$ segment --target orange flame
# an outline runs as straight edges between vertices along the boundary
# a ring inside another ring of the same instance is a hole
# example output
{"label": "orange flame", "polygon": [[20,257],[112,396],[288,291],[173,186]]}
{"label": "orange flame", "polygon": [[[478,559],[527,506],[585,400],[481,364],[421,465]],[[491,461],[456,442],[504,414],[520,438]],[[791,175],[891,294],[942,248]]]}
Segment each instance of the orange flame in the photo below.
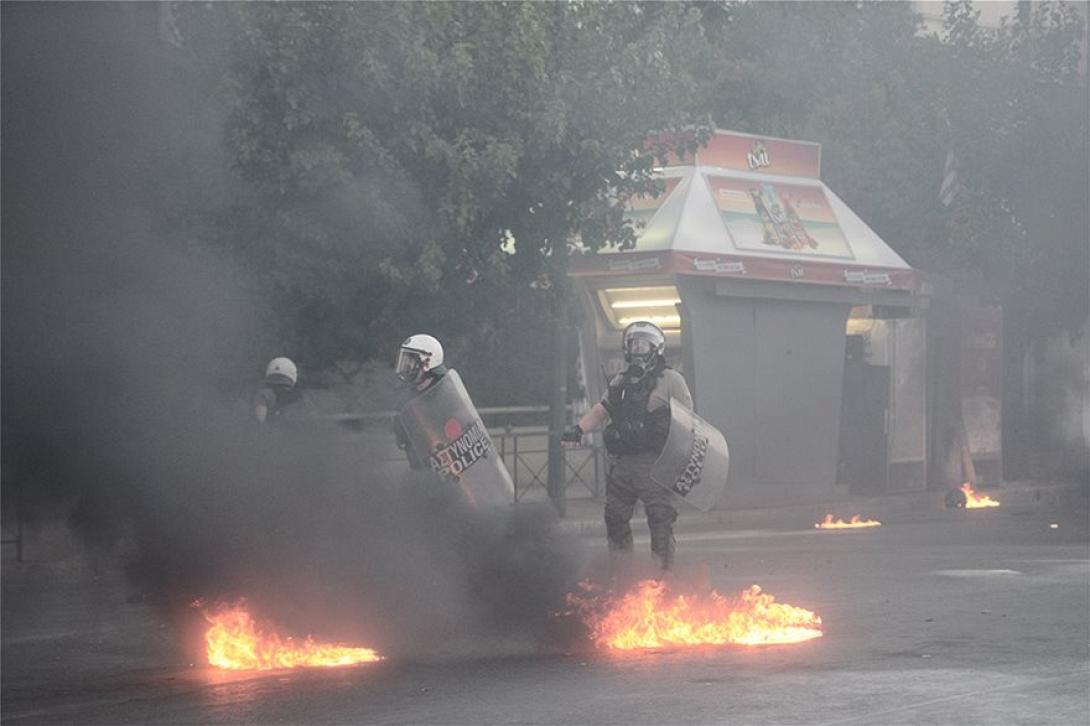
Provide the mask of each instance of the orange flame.
{"label": "orange flame", "polygon": [[236,670],[267,670],[288,668],[322,666],[329,667],[350,665],[382,660],[373,649],[315,643],[309,635],[300,645],[290,637],[283,638],[275,633],[265,633],[260,630],[243,603],[219,608],[214,614],[201,609],[203,616],[212,625],[205,634],[208,661],[212,665],[220,668]]}
{"label": "orange flame", "polygon": [[965,508],[975,508],[996,507],[1000,506],[1000,502],[992,499],[989,496],[977,494],[970,484],[967,482],[960,487],[965,496],[966,500]]}
{"label": "orange flame", "polygon": [[822,529],[836,529],[859,528],[877,527],[881,526],[881,522],[876,520],[869,520],[861,521],[860,515],[853,515],[848,523],[841,519],[833,520],[833,516],[830,512],[821,523],[815,523],[815,528]]}
{"label": "orange flame", "polygon": [[667,586],[663,581],[643,580],[620,598],[595,596],[592,585],[581,583],[586,595],[569,594],[568,602],[582,618],[597,646],[618,650],[626,650],[683,646],[736,644],[753,645],[796,643],[822,636],[820,617],[808,610],[781,603],[755,585],[741,592],[737,598],[728,599],[713,589],[706,595],[667,594]]}

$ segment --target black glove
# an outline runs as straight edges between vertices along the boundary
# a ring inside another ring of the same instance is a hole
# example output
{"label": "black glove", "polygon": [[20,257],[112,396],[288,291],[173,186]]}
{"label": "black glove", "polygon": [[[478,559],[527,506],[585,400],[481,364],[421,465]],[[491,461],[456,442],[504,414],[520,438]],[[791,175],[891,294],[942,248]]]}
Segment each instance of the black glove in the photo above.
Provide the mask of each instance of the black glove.
{"label": "black glove", "polygon": [[581,443],[584,431],[577,423],[564,431],[561,436],[561,442],[566,443]]}

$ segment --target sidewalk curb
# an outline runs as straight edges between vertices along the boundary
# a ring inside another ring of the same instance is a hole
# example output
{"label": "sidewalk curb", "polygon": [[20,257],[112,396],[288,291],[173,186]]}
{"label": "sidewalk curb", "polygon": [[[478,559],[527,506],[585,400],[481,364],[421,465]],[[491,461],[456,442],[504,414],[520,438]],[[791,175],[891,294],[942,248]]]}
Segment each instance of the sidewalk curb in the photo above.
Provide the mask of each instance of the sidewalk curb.
{"label": "sidewalk curb", "polygon": [[[675,528],[680,532],[688,532],[719,529],[810,528],[830,513],[839,518],[847,519],[854,515],[886,522],[911,519],[928,514],[938,514],[947,511],[944,504],[945,491],[915,491],[872,497],[849,497],[823,503],[747,509],[680,512]],[[1020,514],[1075,505],[1081,502],[1085,508],[1088,494],[1087,484],[1076,482],[1013,482],[1002,488],[981,491],[1002,503],[998,511]],[[586,510],[567,517],[560,522],[561,529],[582,536],[605,536],[605,526],[602,517],[603,502],[590,500],[578,508]]]}

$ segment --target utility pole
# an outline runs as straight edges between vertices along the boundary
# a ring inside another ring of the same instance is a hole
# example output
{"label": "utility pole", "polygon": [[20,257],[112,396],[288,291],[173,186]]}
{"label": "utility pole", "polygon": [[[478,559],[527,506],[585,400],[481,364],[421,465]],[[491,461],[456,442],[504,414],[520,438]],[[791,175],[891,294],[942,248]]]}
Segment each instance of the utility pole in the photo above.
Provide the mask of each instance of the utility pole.
{"label": "utility pole", "polygon": [[553,334],[548,447],[548,467],[547,487],[548,495],[561,518],[566,514],[565,492],[566,486],[566,456],[560,438],[567,425],[567,412],[568,310],[567,243],[562,241],[553,252],[554,262],[552,277],[553,303]]}

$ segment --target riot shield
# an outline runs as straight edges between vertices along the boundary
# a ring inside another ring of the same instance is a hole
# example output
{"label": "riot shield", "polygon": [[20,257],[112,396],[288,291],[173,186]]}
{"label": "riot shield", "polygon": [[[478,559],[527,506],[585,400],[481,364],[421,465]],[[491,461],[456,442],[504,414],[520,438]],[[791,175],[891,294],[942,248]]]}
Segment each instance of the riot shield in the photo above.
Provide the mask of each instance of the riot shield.
{"label": "riot shield", "polygon": [[399,413],[399,419],[416,454],[446,482],[458,487],[467,501],[474,506],[482,507],[508,505],[513,502],[514,492],[511,478],[492,441],[457,372],[450,369],[438,382],[408,402]]}
{"label": "riot shield", "polygon": [[729,449],[721,432],[700,417],[675,398],[671,398],[670,405],[671,420],[667,439],[662,451],[651,469],[651,478],[658,484],[676,494],[702,511],[708,511],[713,508],[720,498],[727,482],[729,467]]}

